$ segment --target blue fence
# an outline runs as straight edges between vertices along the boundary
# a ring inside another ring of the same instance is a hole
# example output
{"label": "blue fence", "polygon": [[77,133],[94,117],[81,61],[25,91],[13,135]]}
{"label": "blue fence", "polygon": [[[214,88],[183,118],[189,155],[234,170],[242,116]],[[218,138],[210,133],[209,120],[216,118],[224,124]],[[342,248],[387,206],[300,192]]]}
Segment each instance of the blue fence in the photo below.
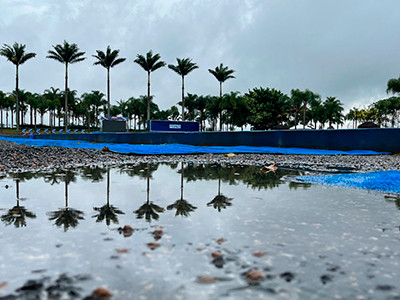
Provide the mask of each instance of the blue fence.
{"label": "blue fence", "polygon": [[204,146],[236,146],[240,145],[255,146],[288,147],[340,150],[368,150],[397,153],[400,153],[400,128],[375,128],[373,129],[319,130],[298,130],[254,131],[226,132],[155,132],[133,133],[107,133],[63,134],[31,135],[32,138],[49,139],[61,139],[84,140],[90,142],[123,143],[134,144],[182,144]]}

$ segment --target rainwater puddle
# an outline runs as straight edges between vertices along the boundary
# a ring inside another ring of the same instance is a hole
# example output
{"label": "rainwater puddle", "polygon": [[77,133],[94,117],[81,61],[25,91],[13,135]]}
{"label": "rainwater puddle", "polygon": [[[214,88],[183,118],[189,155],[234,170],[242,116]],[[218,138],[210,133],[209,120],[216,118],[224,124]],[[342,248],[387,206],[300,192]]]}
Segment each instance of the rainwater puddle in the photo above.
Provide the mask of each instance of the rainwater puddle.
{"label": "rainwater puddle", "polygon": [[21,174],[0,179],[0,299],[14,293],[18,299],[31,299],[26,296],[36,293],[45,299],[50,295],[55,299],[83,299],[99,286],[107,287],[115,299],[400,299],[398,281],[400,273],[400,203],[384,198],[383,194],[365,191],[290,182],[290,177],[301,174],[295,171],[278,170],[276,174],[262,172],[259,167],[177,164],[146,164],[107,169],[87,168],[57,172],[53,174]]}

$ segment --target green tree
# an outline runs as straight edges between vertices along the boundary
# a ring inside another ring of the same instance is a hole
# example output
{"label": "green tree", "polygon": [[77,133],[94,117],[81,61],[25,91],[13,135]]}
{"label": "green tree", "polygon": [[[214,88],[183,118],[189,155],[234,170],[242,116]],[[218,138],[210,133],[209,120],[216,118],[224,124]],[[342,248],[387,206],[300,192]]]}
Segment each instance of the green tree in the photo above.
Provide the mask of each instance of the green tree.
{"label": "green tree", "polygon": [[138,64],[147,72],[148,76],[148,84],[147,105],[147,121],[151,120],[150,119],[150,107],[151,103],[150,88],[150,76],[151,72],[153,72],[158,69],[165,66],[167,64],[163,61],[160,61],[161,58],[159,53],[153,55],[152,50],[150,50],[145,56],[138,54],[134,62]]}
{"label": "green tree", "polygon": [[168,65],[168,67],[182,77],[182,121],[185,121],[184,113],[185,103],[185,98],[184,77],[194,70],[198,68],[198,67],[194,61],[193,63],[191,58],[185,58],[181,59],[177,58],[177,64],[176,66],[171,64]]}
{"label": "green tree", "polygon": [[336,124],[338,125],[343,124],[344,115],[343,114],[343,105],[340,100],[336,99],[336,97],[327,97],[327,98],[324,102],[324,107],[329,125],[329,128],[332,128],[332,124]]}
{"label": "green tree", "polygon": [[394,78],[389,80],[387,84],[387,89],[386,91],[387,93],[400,94],[400,77],[397,79]]}
{"label": "green tree", "polygon": [[65,90],[64,95],[65,99],[64,120],[64,127],[67,131],[68,123],[68,65],[82,61],[87,58],[82,56],[86,53],[79,51],[79,47],[75,43],[71,44],[64,40],[63,45],[59,44],[52,46],[54,50],[49,50],[47,58],[53,59],[61,63],[65,64]]}
{"label": "green tree", "polygon": [[1,132],[3,129],[4,124],[3,121],[3,109],[7,108],[6,107],[6,94],[4,92],[0,91],[0,111],[1,121],[0,119],[1,125]]}
{"label": "green tree", "polygon": [[53,127],[55,124],[56,110],[60,111],[61,109],[61,102],[60,100],[61,96],[60,89],[58,88],[51,87],[48,89],[44,90],[43,97],[47,100],[49,108],[50,113],[49,114],[49,126]]}
{"label": "green tree", "polygon": [[110,115],[110,68],[111,68],[125,61],[127,59],[125,58],[118,58],[119,52],[121,50],[111,50],[110,46],[108,46],[105,53],[103,51],[97,50],[96,49],[97,55],[91,55],[97,59],[97,61],[93,64],[96,65],[100,65],[104,67],[107,71],[107,113],[109,117]]}
{"label": "green tree", "polygon": [[290,106],[289,97],[285,94],[278,90],[267,88],[254,88],[254,89],[245,94],[249,108],[250,114],[248,120],[253,129],[260,130],[272,129],[275,125],[282,125],[288,122],[287,110]]}
{"label": "green tree", "polygon": [[15,42],[12,47],[6,44],[2,45],[4,46],[0,49],[0,55],[5,57],[16,66],[16,89],[15,87],[16,94],[16,114],[17,130],[19,130],[20,123],[18,94],[19,88],[19,66],[26,62],[28,60],[35,57],[37,53],[30,52],[32,53],[25,53],[26,44],[19,44]]}
{"label": "green tree", "polygon": [[[236,77],[232,75],[235,71],[236,70],[229,69],[228,66],[226,66],[224,67],[222,63],[221,63],[219,67],[217,66],[214,70],[212,69],[208,69],[209,72],[219,81],[220,85],[220,98],[222,98],[222,83],[231,78],[236,78]],[[220,130],[222,130],[222,126],[221,121],[220,119]]]}

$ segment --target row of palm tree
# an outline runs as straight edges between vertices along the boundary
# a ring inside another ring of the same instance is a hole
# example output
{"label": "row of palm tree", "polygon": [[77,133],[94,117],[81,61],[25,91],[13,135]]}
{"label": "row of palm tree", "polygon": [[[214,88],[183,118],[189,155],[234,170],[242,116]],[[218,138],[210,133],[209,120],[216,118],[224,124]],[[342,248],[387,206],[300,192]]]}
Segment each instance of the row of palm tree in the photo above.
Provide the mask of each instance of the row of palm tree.
{"label": "row of palm tree", "polygon": [[[65,130],[67,130],[68,122],[68,69],[69,65],[85,60],[85,52],[79,50],[79,47],[74,43],[71,44],[64,40],[63,44],[52,45],[53,49],[48,51],[48,58],[55,60],[65,65],[64,113],[64,122]],[[20,113],[18,95],[18,67],[28,60],[36,56],[36,53],[25,53],[26,45],[22,44],[14,43],[13,47],[6,44],[0,49],[0,55],[4,56],[16,66],[16,98],[17,130],[19,130],[20,122]],[[92,56],[97,59],[94,65],[100,65],[107,70],[107,114],[109,117],[111,112],[110,97],[110,69],[126,60],[126,58],[118,58],[120,50],[112,50],[109,45],[105,52],[96,49],[97,54]],[[150,82],[150,73],[160,68],[166,66],[165,62],[160,60],[161,58],[159,53],[153,54],[152,49],[144,55],[138,54],[134,62],[141,66],[148,74],[147,115],[147,120],[150,120],[151,101]],[[185,99],[184,84],[184,77],[199,67],[189,58],[185,58],[181,59],[177,58],[177,65],[168,65],[169,68],[182,77],[182,119],[184,122],[184,103]],[[215,70],[209,69],[209,72],[214,75],[220,84],[220,97],[222,97],[222,82],[230,78],[235,78],[231,74],[235,71],[225,67],[221,63],[219,67],[217,66]]]}
{"label": "row of palm tree", "polygon": [[[275,89],[256,88],[243,95],[238,92],[232,92],[218,96],[187,94],[178,105],[186,108],[180,113],[176,105],[161,111],[151,95],[150,108],[150,118],[164,120],[186,120],[199,122],[201,131],[208,129],[217,131],[219,123],[219,130],[230,130],[249,126],[253,129],[260,130],[283,127],[296,127],[300,124],[304,127],[316,129],[318,124],[322,129],[327,123],[330,128],[333,124],[342,125],[344,120],[342,103],[334,97],[328,97],[324,102],[319,95],[309,91],[292,90],[291,97]],[[111,115],[121,115],[129,119],[129,128],[136,130],[145,128],[148,110],[148,96],[132,97],[126,100],[121,100],[109,108],[104,94],[99,91],[84,92],[79,98],[76,90],[68,91],[67,106],[70,123],[76,126],[84,126],[89,128],[99,128],[99,115],[110,109]],[[56,118],[60,128],[61,119],[65,118],[65,93],[56,88],[52,87],[40,94],[19,90],[18,97],[20,103],[21,121],[24,125],[26,115],[30,112],[30,125],[38,126],[37,115],[40,114],[40,125],[44,126],[44,115],[48,113],[48,126],[56,127]],[[16,101],[15,92],[5,94],[0,91],[0,116],[4,109],[6,114],[6,124],[10,124],[8,116],[11,111],[11,124]],[[0,121],[4,125],[2,117]]]}

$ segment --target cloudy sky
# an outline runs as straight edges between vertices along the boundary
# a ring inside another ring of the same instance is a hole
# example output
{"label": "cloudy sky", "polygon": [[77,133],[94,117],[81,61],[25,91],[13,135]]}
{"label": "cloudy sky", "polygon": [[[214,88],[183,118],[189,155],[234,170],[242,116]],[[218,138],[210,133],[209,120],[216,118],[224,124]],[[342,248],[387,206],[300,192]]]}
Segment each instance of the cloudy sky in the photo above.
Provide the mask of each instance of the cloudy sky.
{"label": "cloudy sky", "polygon": [[[70,66],[70,88],[77,90],[79,95],[92,90],[106,91],[106,70],[99,66],[92,66],[95,60],[92,56],[98,49],[104,51],[109,44],[112,49],[120,49],[120,56],[128,59],[111,70],[111,98],[113,103],[119,100],[146,94],[147,75],[134,61],[137,54],[144,54],[151,49],[169,64],[176,62],[176,58],[190,57],[200,67],[186,77],[186,91],[191,93],[216,95],[219,91],[218,81],[207,71],[222,63],[235,71],[236,79],[225,81],[224,92],[237,91],[244,93],[255,87],[273,87],[289,94],[292,88],[309,89],[320,94],[324,100],[327,96],[335,96],[345,104],[345,108],[367,105],[374,101],[387,97],[385,92],[388,79],[398,77],[400,73],[400,17],[400,0],[219,0],[12,0],[0,0],[0,43],[10,45],[16,42],[26,44],[28,52],[36,52],[38,56],[22,66],[20,72],[20,87],[33,92],[40,92],[52,86],[64,89],[64,65],[45,57],[52,46],[66,41],[77,44],[81,50],[86,52],[87,60]],[[161,109],[166,109],[180,101],[180,77],[168,68],[162,68],[152,74],[152,93]],[[1,56],[0,61],[0,90],[8,92],[15,88],[15,68]]]}

